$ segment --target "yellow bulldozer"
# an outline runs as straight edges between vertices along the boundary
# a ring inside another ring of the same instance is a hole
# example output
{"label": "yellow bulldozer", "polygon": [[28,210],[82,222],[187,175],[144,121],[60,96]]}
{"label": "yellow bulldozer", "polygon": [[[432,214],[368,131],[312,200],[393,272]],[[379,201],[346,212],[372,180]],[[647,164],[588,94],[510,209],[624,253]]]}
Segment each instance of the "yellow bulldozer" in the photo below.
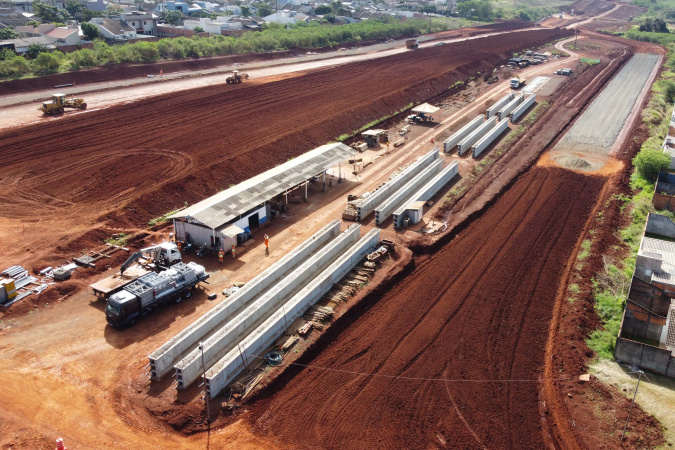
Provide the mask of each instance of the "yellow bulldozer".
{"label": "yellow bulldozer", "polygon": [[236,84],[241,83],[244,79],[248,79],[249,77],[250,76],[246,73],[241,73],[237,70],[234,70],[232,76],[227,77],[226,80],[227,84]]}
{"label": "yellow bulldozer", "polygon": [[74,98],[68,99],[65,94],[56,93],[52,95],[52,99],[43,103],[41,107],[37,109],[48,115],[59,115],[64,113],[65,108],[81,109],[82,110],[86,109],[87,105],[83,98]]}

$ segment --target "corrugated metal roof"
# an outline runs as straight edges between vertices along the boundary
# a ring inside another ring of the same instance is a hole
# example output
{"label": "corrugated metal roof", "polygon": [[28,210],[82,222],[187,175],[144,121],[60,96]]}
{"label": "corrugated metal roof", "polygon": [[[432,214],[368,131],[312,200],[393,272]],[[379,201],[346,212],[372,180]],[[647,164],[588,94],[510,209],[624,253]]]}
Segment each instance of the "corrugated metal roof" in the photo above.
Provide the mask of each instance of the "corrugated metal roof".
{"label": "corrugated metal roof", "polygon": [[661,271],[653,273],[653,280],[656,281],[668,284],[675,284],[675,242],[645,237],[643,237],[640,251],[645,252],[656,253],[662,256],[662,260]]}
{"label": "corrugated metal roof", "polygon": [[356,153],[355,149],[340,143],[324,145],[263,173],[174,214],[168,218],[192,218],[214,229],[220,227],[238,216],[314,176],[338,164]]}

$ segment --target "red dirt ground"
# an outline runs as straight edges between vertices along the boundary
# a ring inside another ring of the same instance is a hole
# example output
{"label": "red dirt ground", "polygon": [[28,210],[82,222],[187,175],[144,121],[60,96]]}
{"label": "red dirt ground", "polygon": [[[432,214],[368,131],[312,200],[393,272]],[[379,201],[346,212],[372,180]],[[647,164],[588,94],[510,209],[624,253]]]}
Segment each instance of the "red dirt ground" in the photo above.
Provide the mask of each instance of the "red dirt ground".
{"label": "red dirt ground", "polygon": [[573,250],[606,179],[599,177],[589,177],[560,169],[534,168],[523,176],[497,202],[456,239],[428,259],[345,330],[322,351],[301,359],[312,368],[291,368],[286,375],[253,405],[255,423],[263,434],[282,447],[305,448],[325,447],[390,448],[403,444],[412,449],[446,445],[451,448],[543,448],[539,407],[539,383],[546,339],[556,293],[567,260]]}
{"label": "red dirt ground", "polygon": [[[331,51],[344,45],[314,49],[293,49],[286,51],[250,54],[240,54],[217,57],[163,62],[144,64],[123,64],[107,66],[99,68],[74,72],[52,74],[41,77],[0,82],[0,96],[13,95],[20,93],[46,89],[50,89],[56,85],[73,83],[80,84],[96,83],[141,77],[151,73],[158,74],[161,70],[166,74],[177,72],[211,69],[236,63],[246,63],[256,61],[271,61],[291,57],[299,53],[303,54],[309,50],[317,52]],[[489,33],[513,30],[529,27],[531,23],[523,21],[509,21],[500,23],[447,31],[431,35],[436,39],[442,39],[466,37]],[[361,47],[382,42],[380,41],[364,41],[354,45]]]}
{"label": "red dirt ground", "polygon": [[[48,264],[71,257],[74,250],[95,245],[82,236],[103,221],[109,227],[144,226],[150,218],[159,216],[188,202],[192,204],[234,183],[239,182],[383,116],[441,93],[454,83],[493,67],[519,50],[545,43],[570,34],[562,30],[536,30],[472,40],[314,72],[301,77],[264,84],[208,87],[154,98],[104,110],[72,115],[0,134],[0,146],[3,150],[3,168],[0,179],[4,188],[0,195],[0,215],[7,224],[16,224],[18,236],[1,246],[5,256],[14,263]],[[60,241],[63,252],[52,248],[54,241]]]}

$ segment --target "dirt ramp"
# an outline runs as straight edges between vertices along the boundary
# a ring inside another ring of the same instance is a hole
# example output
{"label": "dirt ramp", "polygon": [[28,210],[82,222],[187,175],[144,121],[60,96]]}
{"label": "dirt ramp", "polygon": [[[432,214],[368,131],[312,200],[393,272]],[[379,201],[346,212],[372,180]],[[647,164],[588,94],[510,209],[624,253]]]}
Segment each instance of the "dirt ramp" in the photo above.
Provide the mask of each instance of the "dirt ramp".
{"label": "dirt ramp", "polygon": [[420,265],[409,277],[392,287],[375,306],[344,329],[331,345],[301,360],[310,366],[280,386],[273,386],[254,407],[254,424],[275,443],[288,448],[392,448],[396,447],[421,448],[444,446],[451,448],[544,448],[539,409],[539,383],[547,334],[554,301],[566,263],[603,186],[605,178],[584,176],[570,171],[537,167],[526,173],[489,210],[457,238]]}

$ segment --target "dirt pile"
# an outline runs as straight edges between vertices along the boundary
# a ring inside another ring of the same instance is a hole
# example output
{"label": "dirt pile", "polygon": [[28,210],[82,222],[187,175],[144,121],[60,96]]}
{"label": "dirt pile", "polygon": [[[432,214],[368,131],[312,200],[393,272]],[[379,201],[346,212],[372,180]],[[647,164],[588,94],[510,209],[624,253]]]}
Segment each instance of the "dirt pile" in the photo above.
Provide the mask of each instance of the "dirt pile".
{"label": "dirt pile", "polygon": [[254,404],[256,426],[279,446],[301,448],[346,446],[352,448],[394,447],[401,441],[414,448],[427,448],[431,446],[506,448],[542,448],[538,399],[539,383],[547,334],[556,292],[567,261],[602,188],[605,178],[588,177],[564,170],[535,168],[528,172],[460,236],[422,263],[412,275],[393,287],[373,308],[353,322],[324,350],[301,359],[310,368],[293,367]]}
{"label": "dirt pile", "polygon": [[9,131],[0,135],[0,148],[5,149],[2,182],[7,187],[0,195],[0,215],[25,223],[50,221],[56,233],[67,227],[71,235],[73,223],[86,228],[105,219],[108,226],[145,226],[148,220],[188,203],[192,204],[234,183],[239,182],[392,112],[437,95],[459,81],[491,68],[508,58],[515,51],[546,43],[570,33],[560,30],[537,30],[490,37],[420,50],[314,72],[301,77],[260,85],[216,86],[163,96],[104,110],[44,122],[39,125]]}

